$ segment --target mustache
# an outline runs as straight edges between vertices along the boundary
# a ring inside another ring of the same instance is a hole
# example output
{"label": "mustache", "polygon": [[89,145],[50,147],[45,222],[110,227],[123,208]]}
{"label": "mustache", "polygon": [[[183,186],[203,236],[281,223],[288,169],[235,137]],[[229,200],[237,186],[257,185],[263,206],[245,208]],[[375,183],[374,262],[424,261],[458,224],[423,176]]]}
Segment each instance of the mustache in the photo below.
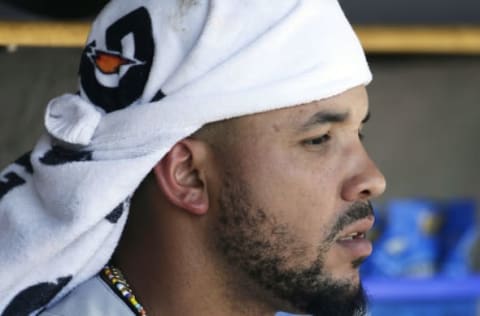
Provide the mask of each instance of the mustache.
{"label": "mustache", "polygon": [[364,202],[356,202],[351,205],[344,214],[339,217],[335,223],[330,233],[326,239],[329,242],[333,242],[338,234],[346,227],[351,224],[359,220],[367,218],[374,215],[373,207],[370,201]]}

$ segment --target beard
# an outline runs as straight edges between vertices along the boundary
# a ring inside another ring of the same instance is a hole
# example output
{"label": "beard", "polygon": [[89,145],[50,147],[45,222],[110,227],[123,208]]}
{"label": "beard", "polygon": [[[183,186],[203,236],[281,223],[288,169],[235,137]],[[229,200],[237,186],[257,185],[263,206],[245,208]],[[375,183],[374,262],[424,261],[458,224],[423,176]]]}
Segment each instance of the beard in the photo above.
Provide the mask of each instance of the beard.
{"label": "beard", "polygon": [[[344,279],[334,279],[324,267],[324,256],[330,247],[334,244],[335,236],[346,226],[359,219],[372,215],[373,211],[370,203],[355,203],[342,215],[338,218],[325,239],[318,246],[318,257],[307,266],[303,265],[289,268],[289,262],[298,262],[298,258],[307,253],[308,248],[289,228],[287,224],[279,224],[277,220],[262,208],[253,206],[247,185],[237,178],[227,177],[219,199],[220,213],[214,230],[216,247],[226,260],[248,276],[250,280],[270,295],[273,301],[280,301],[283,306],[274,306],[280,309],[291,308],[298,312],[314,315],[328,315],[344,316],[365,315],[367,302],[365,293],[361,283],[355,284],[351,281]],[[362,259],[352,262],[352,267],[357,267]]]}

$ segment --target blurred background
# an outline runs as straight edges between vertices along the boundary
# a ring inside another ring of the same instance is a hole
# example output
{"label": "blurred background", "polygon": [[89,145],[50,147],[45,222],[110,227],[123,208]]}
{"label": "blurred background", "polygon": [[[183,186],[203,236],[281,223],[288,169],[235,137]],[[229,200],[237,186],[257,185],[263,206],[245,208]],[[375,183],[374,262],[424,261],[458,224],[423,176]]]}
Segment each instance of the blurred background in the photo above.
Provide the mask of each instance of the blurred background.
{"label": "blurred background", "polygon": [[[400,315],[479,315],[480,279],[475,276],[479,271],[478,203],[480,195],[480,2],[476,0],[423,0],[419,1],[343,0],[341,4],[355,27],[367,51],[374,78],[369,88],[372,118],[365,129],[367,149],[387,178],[388,190],[376,204],[379,215],[375,231],[376,251],[363,270],[372,299],[371,315],[393,315],[395,310]],[[31,148],[42,131],[43,111],[48,101],[59,94],[76,91],[78,62],[90,20],[107,1],[14,0],[0,0],[0,169]],[[428,304],[448,300],[451,305]]]}

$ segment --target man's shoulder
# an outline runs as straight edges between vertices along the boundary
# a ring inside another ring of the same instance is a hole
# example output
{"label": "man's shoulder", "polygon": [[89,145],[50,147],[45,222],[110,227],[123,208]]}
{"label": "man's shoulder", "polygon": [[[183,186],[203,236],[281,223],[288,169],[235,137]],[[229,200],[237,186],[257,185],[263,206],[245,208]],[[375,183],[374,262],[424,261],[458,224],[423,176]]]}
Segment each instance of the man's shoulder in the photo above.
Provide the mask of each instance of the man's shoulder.
{"label": "man's shoulder", "polygon": [[108,316],[112,315],[119,316],[133,316],[135,315],[123,300],[102,280],[100,276],[96,276],[82,284],[76,288],[64,298],[50,308],[41,313],[40,316]]}

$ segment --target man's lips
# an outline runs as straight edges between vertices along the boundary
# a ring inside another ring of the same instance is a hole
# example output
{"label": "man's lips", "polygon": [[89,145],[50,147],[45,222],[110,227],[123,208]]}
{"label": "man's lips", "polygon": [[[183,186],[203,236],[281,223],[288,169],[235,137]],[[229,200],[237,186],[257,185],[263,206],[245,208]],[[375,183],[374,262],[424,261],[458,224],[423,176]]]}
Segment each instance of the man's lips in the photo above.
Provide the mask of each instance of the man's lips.
{"label": "man's lips", "polygon": [[359,220],[349,225],[340,232],[335,240],[337,245],[341,246],[352,258],[366,257],[370,255],[372,251],[372,245],[370,241],[366,238],[366,233],[373,227],[374,221],[374,216],[370,216]]}
{"label": "man's lips", "polygon": [[338,235],[335,241],[342,241],[349,240],[361,237],[365,237],[366,233],[372,228],[375,220],[374,216],[369,216],[362,219],[358,220],[344,228]]}

